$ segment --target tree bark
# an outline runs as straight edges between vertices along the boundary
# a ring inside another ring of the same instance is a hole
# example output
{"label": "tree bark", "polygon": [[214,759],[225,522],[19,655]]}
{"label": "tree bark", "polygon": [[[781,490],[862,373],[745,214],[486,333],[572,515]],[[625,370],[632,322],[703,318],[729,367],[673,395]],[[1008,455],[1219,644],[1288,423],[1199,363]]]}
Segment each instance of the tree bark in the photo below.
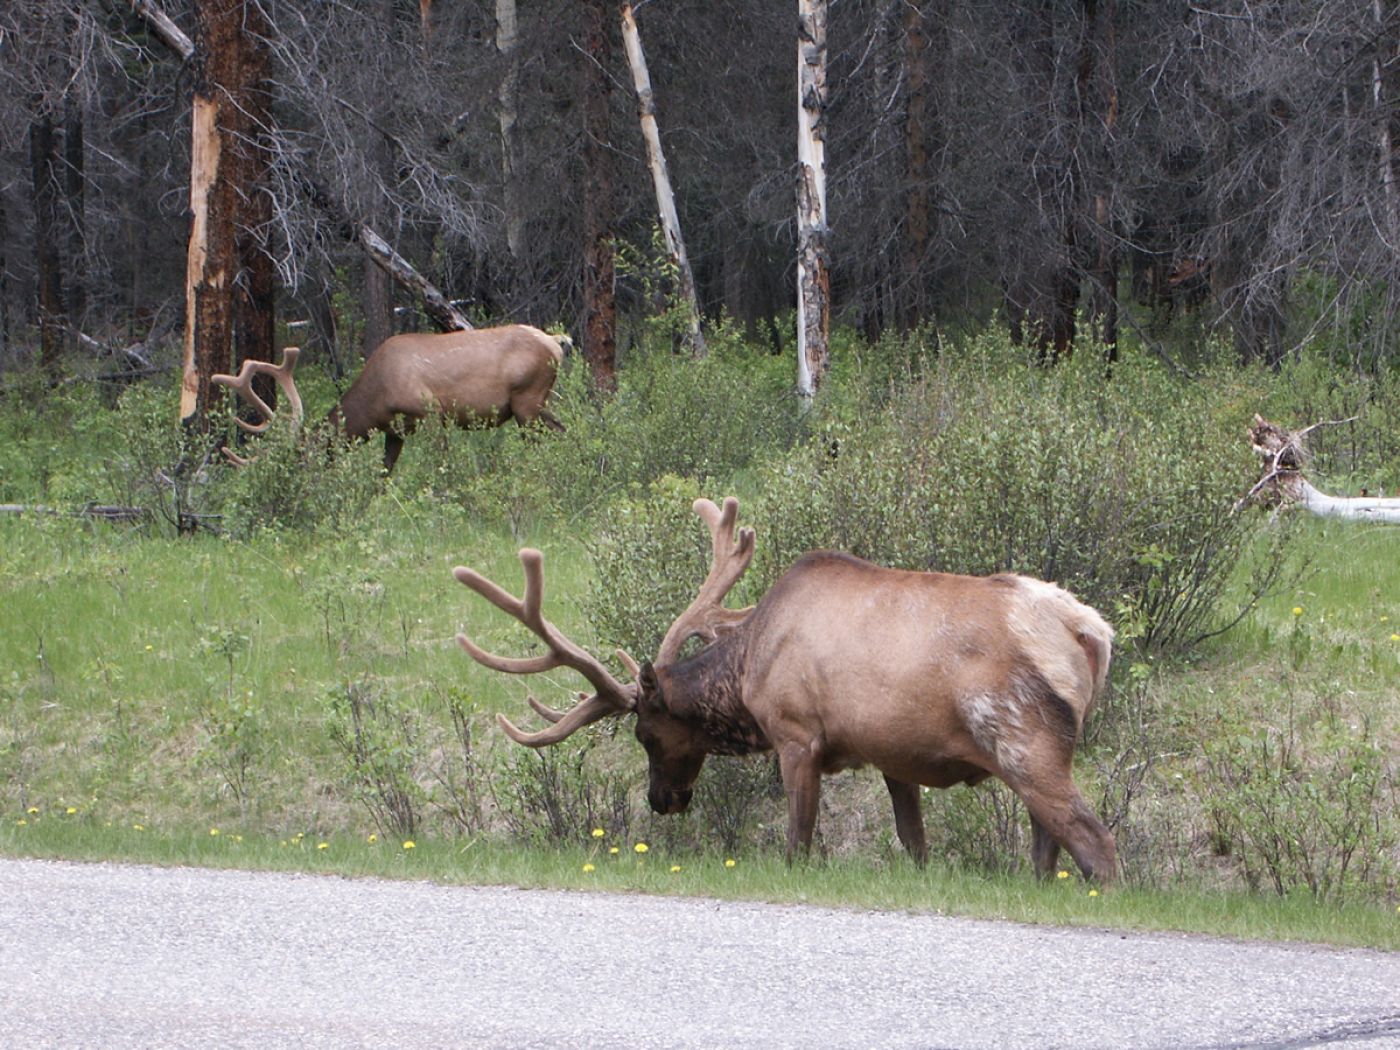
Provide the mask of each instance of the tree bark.
{"label": "tree bark", "polygon": [[1256,500],[1288,506],[1299,506],[1318,516],[1375,522],[1400,524],[1400,498],[1364,495],[1356,497],[1336,497],[1321,492],[1303,477],[1302,468],[1308,458],[1304,442],[1307,434],[1318,426],[1335,424],[1316,424],[1299,432],[1292,432],[1255,414],[1249,433],[1252,449],[1263,459],[1265,475],[1241,501],[1242,505]]}
{"label": "tree bark", "polygon": [[1095,324],[1110,361],[1116,361],[1118,354],[1117,252],[1113,224],[1113,196],[1116,185],[1116,147],[1115,138],[1119,105],[1116,74],[1116,0],[1084,0],[1086,53],[1088,64],[1085,98],[1091,100],[1091,109],[1081,117],[1081,129],[1096,127],[1097,135],[1085,135],[1090,142],[1098,141],[1092,151],[1093,167],[1088,176],[1094,183],[1090,220],[1093,230],[1095,256],[1089,272],[1091,290],[1089,309],[1091,322]]}
{"label": "tree bark", "polygon": [[609,50],[607,30],[606,0],[587,0],[582,6],[584,24],[580,84],[584,122],[583,283],[584,309],[583,350],[597,388],[608,393],[616,389],[616,318],[613,228],[615,220],[613,194],[614,177],[611,155],[609,109]]}
{"label": "tree bark", "polygon": [[829,362],[828,334],[829,330],[830,291],[825,156],[826,61],[827,49],[827,0],[798,0],[799,15],[797,49],[798,94],[797,273],[798,394],[808,403],[818,391]]}
{"label": "tree bark", "polygon": [[260,206],[254,200],[266,193],[259,183],[267,161],[256,141],[266,123],[266,58],[262,41],[270,31],[257,4],[241,0],[197,0],[196,17],[191,165],[191,229],[187,259],[184,367],[180,408],[181,424],[196,432],[208,432],[212,374],[233,372],[234,348],[247,359],[272,359],[271,270],[264,243],[266,224],[259,225]]}
{"label": "tree bark", "polygon": [[657,202],[659,218],[670,261],[676,272],[677,295],[687,314],[686,346],[694,356],[704,356],[706,352],[694,279],[681,230],[680,222],[657,124],[655,99],[631,3],[623,3],[621,10],[621,21],[624,44],[639,102],[639,117]]}
{"label": "tree bark", "polygon": [[[368,253],[362,262],[362,308],[365,316],[361,353],[366,357],[395,332],[394,319],[393,291],[389,273]],[[368,133],[369,139],[366,148],[368,165],[374,174],[373,181],[383,185],[391,185],[393,177],[393,145],[379,128],[389,126],[391,118],[388,112],[389,102],[380,96]],[[383,32],[386,43],[396,41],[394,0],[376,0],[376,15]],[[377,202],[378,190],[373,190],[375,203],[368,204],[368,220],[372,225],[381,226],[384,216]]]}
{"label": "tree bark", "polygon": [[46,112],[35,119],[30,128],[30,159],[32,182],[37,292],[41,366],[51,377],[56,376],[63,347],[66,316],[60,247],[64,240],[59,212],[61,198],[59,173],[61,164],[54,124],[50,115]]}
{"label": "tree bark", "polygon": [[1394,137],[1397,118],[1397,103],[1394,97],[1387,99],[1387,87],[1392,86],[1397,78],[1393,70],[1387,78],[1387,67],[1395,65],[1397,58],[1397,41],[1391,18],[1386,10],[1386,0],[1373,0],[1373,13],[1376,26],[1376,52],[1371,66],[1373,103],[1376,114],[1378,149],[1378,171],[1387,225],[1386,235],[1392,249],[1400,245],[1400,192],[1397,187],[1394,152]]}
{"label": "tree bark", "polygon": [[523,256],[524,208],[520,194],[517,169],[519,144],[518,126],[519,42],[516,0],[495,0],[496,28],[495,45],[506,66],[497,91],[503,199],[507,248],[512,264],[518,265]]}

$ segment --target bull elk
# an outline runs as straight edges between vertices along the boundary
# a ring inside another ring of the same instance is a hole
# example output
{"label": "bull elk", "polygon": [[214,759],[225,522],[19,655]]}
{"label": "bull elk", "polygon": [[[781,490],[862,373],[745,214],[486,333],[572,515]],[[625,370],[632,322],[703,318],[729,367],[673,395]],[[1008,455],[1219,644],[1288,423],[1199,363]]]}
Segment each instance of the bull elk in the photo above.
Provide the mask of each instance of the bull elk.
{"label": "bull elk", "polygon": [[[919,786],[944,788],[997,775],[1024,801],[1032,822],[1034,868],[1042,878],[1052,871],[1064,846],[1086,876],[1108,883],[1115,876],[1115,839],[1082,798],[1071,777],[1072,755],[1087,714],[1107,679],[1113,631],[1100,615],[1055,585],[1015,574],[980,577],[886,569],[845,554],[821,550],[804,555],[750,609],[728,610],[722,602],[753,559],[753,529],[735,530],[738,502],[730,497],[722,509],[702,498],[693,506],[710,530],[714,560],[695,600],[669,628],[654,661],[640,665],[619,651],[634,680],[625,684],[543,618],[543,555],[528,548],[520,551],[526,591],[520,600],[469,568],[455,568],[455,578],[529,628],[547,647],[543,655],[515,660],[486,653],[463,634],[457,640],[476,661],[499,672],[527,674],[563,667],[578,671],[595,690],[566,713],[529,699],[530,706],[552,725],[536,732],[523,731],[498,714],[501,728],[516,742],[535,749],[560,742],[582,727],[610,715],[636,714],[636,735],[648,754],[650,806],[660,814],[684,811],[707,755],[776,752],[788,801],[787,858],[811,847],[822,775],[869,764],[881,770],[893,803],[896,831],[907,852],[921,865],[927,856]],[[681,649],[694,636],[708,644],[682,659]]]}
{"label": "bull elk", "polygon": [[[563,354],[561,340],[529,325],[513,325],[436,334],[399,334],[384,341],[371,354],[361,372],[326,419],[351,439],[366,439],[376,431],[383,431],[385,472],[391,472],[402,449],[404,436],[430,414],[445,417],[464,427],[485,425],[498,426],[513,418],[523,426],[538,419],[555,430],[564,429],[545,409]],[[270,374],[285,393],[294,421],[300,423],[302,408],[292,375],[299,351],[288,346],[280,366],[246,359],[238,375],[214,375],[211,381],[235,389],[262,417],[253,423],[238,419],[239,426],[252,433],[262,433],[271,423],[273,411],[251,388],[253,374]]]}

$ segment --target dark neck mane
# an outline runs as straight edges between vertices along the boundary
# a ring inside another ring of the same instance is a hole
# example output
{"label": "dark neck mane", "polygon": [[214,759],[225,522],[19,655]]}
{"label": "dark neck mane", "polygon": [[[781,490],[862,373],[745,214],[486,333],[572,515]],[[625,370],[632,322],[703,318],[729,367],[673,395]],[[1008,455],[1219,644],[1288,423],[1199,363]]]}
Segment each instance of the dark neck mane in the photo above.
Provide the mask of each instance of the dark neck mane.
{"label": "dark neck mane", "polygon": [[722,637],[694,655],[659,670],[667,708],[674,716],[703,731],[709,739],[711,754],[742,755],[771,749],[771,744],[742,702],[741,687],[745,647],[742,630]]}

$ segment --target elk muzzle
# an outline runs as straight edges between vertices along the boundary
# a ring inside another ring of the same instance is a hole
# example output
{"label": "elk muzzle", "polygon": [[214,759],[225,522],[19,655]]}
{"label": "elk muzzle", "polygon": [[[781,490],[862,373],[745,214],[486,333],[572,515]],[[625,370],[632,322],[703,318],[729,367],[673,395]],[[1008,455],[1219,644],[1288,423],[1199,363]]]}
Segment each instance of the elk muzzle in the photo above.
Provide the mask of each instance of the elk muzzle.
{"label": "elk muzzle", "polygon": [[649,803],[654,812],[660,815],[669,815],[684,812],[690,804],[694,790],[690,788],[679,789],[664,785],[653,783],[649,786],[648,797]]}

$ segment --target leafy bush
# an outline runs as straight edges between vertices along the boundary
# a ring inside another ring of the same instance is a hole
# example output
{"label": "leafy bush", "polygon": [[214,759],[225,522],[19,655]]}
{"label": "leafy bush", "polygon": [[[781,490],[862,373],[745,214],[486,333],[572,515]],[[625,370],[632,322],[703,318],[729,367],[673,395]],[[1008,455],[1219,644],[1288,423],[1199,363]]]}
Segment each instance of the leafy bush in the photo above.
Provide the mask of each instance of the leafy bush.
{"label": "leafy bush", "polygon": [[305,431],[286,426],[272,426],[256,443],[255,460],[245,467],[217,466],[217,505],[224,515],[224,527],[239,536],[265,527],[304,530],[326,525],[333,527],[349,523],[362,514],[382,488],[382,453],[376,441],[341,445],[325,426]]}
{"label": "leafy bush", "polygon": [[536,750],[512,746],[506,753],[502,772],[493,785],[500,811],[513,834],[528,841],[555,844],[582,844],[590,841],[592,829],[601,827],[609,837],[627,839],[632,817],[626,777],[590,759],[601,731],[583,731],[570,738],[569,744]]}
{"label": "leafy bush", "polygon": [[[751,511],[761,536],[753,573],[760,591],[806,550],[835,547],[889,566],[977,574],[1017,572],[1059,582],[1127,627],[1146,649],[1173,652],[1189,647],[1219,624],[1226,587],[1256,534],[1259,518],[1233,509],[1256,475],[1244,443],[1205,389],[1178,384],[1148,361],[1120,364],[1109,381],[1091,355],[1051,370],[1026,367],[1002,336],[987,336],[930,366],[923,378],[853,424],[839,421],[768,469],[761,503]],[[1248,601],[1276,577],[1280,559],[1264,559]]]}
{"label": "leafy bush", "polygon": [[694,597],[710,567],[711,546],[707,531],[691,509],[701,490],[693,481],[665,476],[635,498],[616,501],[587,546],[596,571],[584,606],[604,651],[623,648],[640,660],[654,656],[667,629]]}
{"label": "leafy bush", "polygon": [[1269,888],[1281,896],[1302,889],[1321,899],[1340,896],[1344,890],[1370,886],[1389,864],[1387,854],[1396,847],[1400,832],[1394,817],[1394,781],[1386,772],[1384,751],[1366,732],[1333,725],[1312,748],[1305,750],[1293,735],[1267,732],[1222,741],[1206,749],[1208,777],[1204,800],[1212,824],[1217,851],[1235,859],[1251,889]]}
{"label": "leafy bush", "polygon": [[342,778],[355,800],[363,804],[381,833],[412,837],[420,823],[424,792],[417,781],[422,763],[419,722],[404,705],[368,682],[351,682],[331,692],[327,732],[342,761]]}

